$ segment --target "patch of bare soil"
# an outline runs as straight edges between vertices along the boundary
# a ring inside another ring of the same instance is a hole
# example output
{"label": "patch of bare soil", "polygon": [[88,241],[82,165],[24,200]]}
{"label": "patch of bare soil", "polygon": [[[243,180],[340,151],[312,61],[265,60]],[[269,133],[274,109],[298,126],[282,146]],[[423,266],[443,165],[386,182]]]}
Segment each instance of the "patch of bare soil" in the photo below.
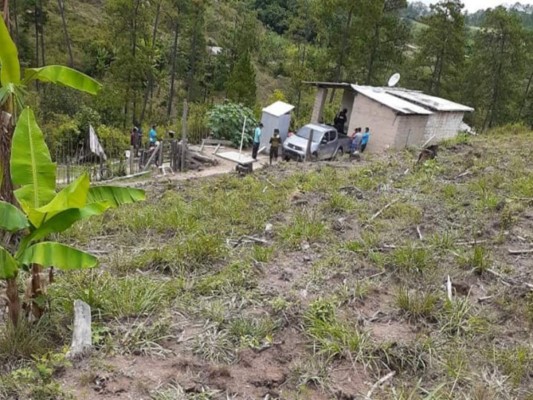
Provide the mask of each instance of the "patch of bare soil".
{"label": "patch of bare soil", "polygon": [[220,391],[220,398],[225,399],[227,394],[237,399],[261,399],[268,395],[272,398],[283,398],[284,385],[289,378],[292,365],[305,355],[305,348],[298,333],[290,328],[279,334],[283,340],[262,351],[247,349],[240,352],[236,363],[232,365],[219,365],[202,361],[186,350],[175,351],[175,355],[164,359],[133,356],[118,356],[106,358],[104,362],[83,362],[70,369],[62,379],[63,384],[80,400],[121,399],[130,399],[141,400],[150,398],[150,392],[169,384],[179,384],[187,393],[199,393],[206,388]]}

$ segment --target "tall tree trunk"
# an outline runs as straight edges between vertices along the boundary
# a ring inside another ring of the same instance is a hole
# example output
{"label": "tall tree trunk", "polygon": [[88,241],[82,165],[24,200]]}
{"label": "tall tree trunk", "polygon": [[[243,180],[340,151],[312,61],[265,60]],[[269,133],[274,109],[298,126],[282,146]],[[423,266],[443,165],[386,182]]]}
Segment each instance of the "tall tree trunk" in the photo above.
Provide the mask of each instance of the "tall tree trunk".
{"label": "tall tree trunk", "polygon": [[187,100],[188,104],[191,100],[191,97],[194,79],[195,74],[196,70],[196,64],[197,42],[197,28],[198,18],[195,22],[194,31],[191,39],[190,56],[190,61],[189,71],[187,79]]}
{"label": "tall tree trunk", "polygon": [[[335,74],[335,78],[338,83],[342,80],[342,69],[344,62],[345,55],[347,48],[348,40],[349,34],[348,36],[348,31],[351,26],[353,16],[354,8],[353,4],[349,11],[347,22],[344,30],[344,34],[342,37],[341,47],[340,52],[338,56],[337,64]],[[331,92],[330,101],[332,104],[335,94],[335,88],[333,88]]]}
{"label": "tall tree trunk", "polygon": [[180,22],[176,21],[174,36],[174,40],[173,44],[172,53],[171,75],[170,84],[169,97],[167,107],[167,119],[170,119],[172,111],[173,100],[174,96],[174,89],[176,70],[177,47],[178,41],[179,27],[179,23]]}
{"label": "tall tree trunk", "polygon": [[494,123],[494,114],[499,108],[498,104],[500,96],[500,81],[502,73],[503,65],[503,60],[505,50],[506,40],[506,35],[503,35],[500,43],[500,47],[498,61],[498,66],[494,77],[493,84],[493,93],[490,109],[490,117],[488,120],[488,128],[492,127]]}
{"label": "tall tree trunk", "polygon": [[74,67],[74,63],[71,45],[70,39],[66,22],[64,5],[63,0],[58,0],[58,5],[62,21],[63,30],[69,58],[68,65],[72,68]]}
{"label": "tall tree trunk", "polygon": [[[36,0],[34,7],[34,16],[35,22],[34,20],[35,38],[35,59],[36,67],[40,67],[40,53],[39,40],[39,36],[38,5]],[[39,85],[37,80],[36,79],[37,88],[39,88]]]}
{"label": "tall tree trunk", "polygon": [[379,44],[379,39],[380,27],[379,23],[376,23],[374,29],[373,40],[372,38],[373,45],[370,54],[367,70],[366,85],[370,85],[373,77],[373,73],[375,60]]}
{"label": "tall tree trunk", "polygon": [[[132,24],[132,31],[131,44],[132,48],[131,49],[132,58],[134,61],[136,57],[137,37],[137,24],[138,14],[141,2],[141,0],[137,0],[135,6]],[[135,86],[133,89],[132,116],[132,122],[134,125],[137,121],[136,120],[137,91]],[[131,84],[133,78],[130,72],[129,83]],[[129,102],[129,96],[127,100]]]}
{"label": "tall tree trunk", "polygon": [[19,38],[18,19],[18,15],[17,0],[12,0],[13,2],[13,8],[12,6],[13,12],[13,16],[15,27],[14,32],[14,36],[15,42],[17,45],[18,47],[19,42]]}
{"label": "tall tree trunk", "polygon": [[518,116],[518,120],[520,120],[522,116],[523,111],[527,103],[527,98],[528,100],[530,90],[533,80],[533,72],[532,72],[529,77],[524,96],[524,98],[521,104]]}
{"label": "tall tree trunk", "polygon": [[9,4],[9,0],[4,0],[3,5],[3,18],[5,23],[8,28],[8,29],[10,33],[12,37],[13,35],[12,28],[10,19]]}
{"label": "tall tree trunk", "polygon": [[[141,113],[140,120],[140,124],[143,123],[147,106],[148,100],[150,96],[153,91],[154,81],[154,75],[152,70],[150,70],[149,81],[147,87],[145,91]],[[159,23],[161,6],[161,2],[160,0],[157,6],[155,19],[152,38],[152,46],[151,44],[152,56],[154,51],[156,42],[158,25]]]}

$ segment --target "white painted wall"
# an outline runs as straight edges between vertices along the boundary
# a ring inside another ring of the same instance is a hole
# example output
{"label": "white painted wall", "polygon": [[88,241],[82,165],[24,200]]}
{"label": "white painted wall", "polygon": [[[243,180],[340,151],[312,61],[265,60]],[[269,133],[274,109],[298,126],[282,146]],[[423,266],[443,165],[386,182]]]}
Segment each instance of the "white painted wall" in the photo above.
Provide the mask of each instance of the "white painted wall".
{"label": "white painted wall", "polygon": [[393,110],[363,95],[359,94],[355,96],[353,109],[351,115],[349,126],[349,134],[351,135],[357,127],[361,127],[364,132],[365,127],[369,127],[371,132],[370,140],[367,149],[370,152],[380,152],[385,150],[394,146],[396,133],[402,117],[397,115]]}
{"label": "white painted wall", "polygon": [[440,112],[434,111],[434,114],[429,117],[425,133],[425,140],[427,140],[435,134],[434,142],[455,137],[459,131],[464,116],[464,112]]}
{"label": "white painted wall", "polygon": [[261,121],[263,124],[262,135],[261,137],[260,148],[265,147],[268,152],[270,149],[270,140],[273,135],[274,129],[280,129],[280,136],[283,142],[287,137],[291,119],[291,113],[280,116],[276,116],[265,112],[263,112]]}
{"label": "white painted wall", "polygon": [[398,114],[393,110],[363,95],[360,94],[355,97],[354,105],[351,116],[349,126],[350,135],[357,127],[361,127],[364,132],[365,127],[370,127],[371,135],[367,151],[371,152],[380,152],[391,148],[398,149],[402,149],[408,146],[413,146],[422,145],[425,141],[424,137],[428,120],[428,115],[402,115]]}

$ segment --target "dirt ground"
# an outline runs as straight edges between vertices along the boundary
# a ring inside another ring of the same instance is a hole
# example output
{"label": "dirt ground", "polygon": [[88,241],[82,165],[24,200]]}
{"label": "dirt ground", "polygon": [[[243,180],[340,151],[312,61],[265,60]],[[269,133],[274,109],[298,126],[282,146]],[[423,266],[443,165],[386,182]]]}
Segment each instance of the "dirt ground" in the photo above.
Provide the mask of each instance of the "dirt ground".
{"label": "dirt ground", "polygon": [[96,349],[91,355],[55,373],[62,390],[80,400],[120,399],[151,400],[186,399],[342,399],[413,399],[533,399],[533,352],[530,329],[533,321],[533,168],[531,161],[531,132],[514,138],[514,146],[494,147],[494,138],[460,138],[442,146],[436,159],[416,166],[417,151],[365,156],[361,162],[345,159],[319,163],[280,163],[271,167],[263,155],[253,174],[243,177],[234,173],[234,164],[222,160],[216,168],[120,183],[146,188],[147,202],[118,210],[95,222],[87,222],[67,234],[64,239],[102,257],[101,269],[85,273],[60,275],[55,293],[68,305],[78,297],[91,304]]}

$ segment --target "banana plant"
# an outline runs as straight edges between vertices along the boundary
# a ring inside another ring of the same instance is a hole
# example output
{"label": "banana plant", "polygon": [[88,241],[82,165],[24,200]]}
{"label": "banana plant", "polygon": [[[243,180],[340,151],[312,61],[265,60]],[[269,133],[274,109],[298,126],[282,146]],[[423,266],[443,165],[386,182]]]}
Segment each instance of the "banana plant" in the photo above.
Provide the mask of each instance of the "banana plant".
{"label": "banana plant", "polygon": [[[56,169],[31,110],[23,108],[27,87],[33,80],[63,85],[90,94],[97,94],[101,87],[97,81],[71,68],[55,65],[21,70],[17,49],[10,35],[4,20],[0,14],[0,218],[0,229],[8,234],[2,235],[4,247],[0,247],[0,279],[6,279],[9,316],[14,325],[18,323],[20,312],[20,303],[17,280],[20,269],[32,269],[32,298],[40,291],[39,277],[41,268],[53,266],[65,270],[95,267],[98,261],[93,256],[61,244],[43,241],[51,234],[62,232],[81,219],[100,214],[112,207],[144,199],[144,193],[138,190],[106,187],[90,188],[88,176],[83,176],[63,190],[56,192],[55,187]],[[13,238],[21,235],[23,239],[17,243]]]}
{"label": "banana plant", "polygon": [[[21,269],[31,270],[33,279],[37,280],[42,268],[54,267],[60,270],[76,270],[96,267],[98,262],[97,258],[85,252],[57,242],[44,241],[49,235],[65,231],[78,221],[97,215],[117,206],[144,200],[145,196],[144,191],[130,188],[106,186],[91,187],[89,176],[84,174],[60,191],[56,191],[56,166],[52,161],[42,133],[31,110],[27,107],[20,115],[13,137],[10,163],[12,183],[18,187],[14,193],[21,208],[0,200],[0,229],[10,232],[21,232],[22,236],[18,246],[10,251],[0,246],[0,279],[9,280],[16,279]],[[9,314],[14,325],[18,320],[21,309],[12,309],[19,305],[18,298],[8,304]],[[32,292],[32,297],[39,294]]]}

